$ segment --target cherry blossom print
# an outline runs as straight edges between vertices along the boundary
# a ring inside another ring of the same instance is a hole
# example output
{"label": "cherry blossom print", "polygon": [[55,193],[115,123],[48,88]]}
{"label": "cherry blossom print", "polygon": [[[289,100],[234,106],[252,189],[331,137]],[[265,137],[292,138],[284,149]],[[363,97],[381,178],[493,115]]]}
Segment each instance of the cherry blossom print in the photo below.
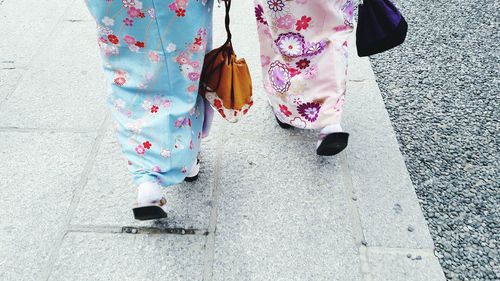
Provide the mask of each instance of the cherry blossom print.
{"label": "cherry blossom print", "polygon": [[135,1],[133,0],[122,0],[123,6],[123,7],[127,8],[132,7],[135,5]]}
{"label": "cherry blossom print", "polygon": [[102,23],[106,26],[113,26],[115,22],[115,20],[107,16],[106,16],[102,19]]}
{"label": "cherry blossom print", "polygon": [[139,145],[135,148],[135,152],[139,155],[144,155],[146,151],[146,150],[143,145]]}
{"label": "cherry blossom print", "polygon": [[150,51],[148,54],[149,58],[152,63],[158,63],[160,61],[160,57],[158,53],[154,51]]}
{"label": "cherry blossom print", "polygon": [[292,112],[290,112],[287,106],[282,104],[280,105],[279,106],[281,113],[287,117],[290,117],[292,114]]}
{"label": "cherry blossom print", "polygon": [[277,27],[281,29],[289,30],[290,29],[294,26],[295,20],[295,18],[291,15],[287,15],[280,17],[277,21]]}
{"label": "cherry blossom print", "polygon": [[198,86],[207,45],[211,46],[212,32],[211,25],[212,1],[202,0],[193,1],[183,0],[166,0],[166,2],[137,0],[84,0],[97,24],[98,45],[102,55],[105,76],[111,86],[107,104],[112,113],[113,125],[123,152],[129,164],[129,169],[136,184],[153,179],[163,186],[171,186],[182,182],[185,176],[181,172],[191,165],[191,161],[196,158],[200,148],[201,136],[207,136],[203,130],[204,114],[204,101],[199,96]]}
{"label": "cherry blossom print", "polygon": [[269,56],[261,55],[261,66],[264,67],[270,64],[270,58]]}
{"label": "cherry blossom print", "polygon": [[296,30],[299,31],[308,29],[310,23],[312,19],[311,17],[303,16],[298,20],[297,19],[296,26]]}
{"label": "cherry blossom print", "polygon": [[165,158],[169,158],[171,157],[171,153],[170,150],[166,149],[163,149],[160,154],[161,156]]}
{"label": "cherry blossom print", "polygon": [[143,143],[143,147],[148,150],[151,148],[152,144],[148,141],[147,141]]}
{"label": "cherry blossom print", "polygon": [[123,77],[118,77],[114,79],[114,83],[119,86],[123,86],[126,82],[126,79]]}
{"label": "cherry blossom print", "polygon": [[133,26],[134,21],[132,19],[126,18],[123,20],[123,22],[125,25],[131,27],[129,26]]}
{"label": "cherry blossom print", "polygon": [[108,37],[109,42],[111,42],[113,44],[117,45],[119,42],[119,41],[118,37],[113,34],[112,34],[108,35]]}
{"label": "cherry blossom print", "polygon": [[262,6],[260,5],[256,5],[255,8],[255,15],[258,22],[265,25],[268,25],[268,22],[265,20],[264,15],[264,10]]}

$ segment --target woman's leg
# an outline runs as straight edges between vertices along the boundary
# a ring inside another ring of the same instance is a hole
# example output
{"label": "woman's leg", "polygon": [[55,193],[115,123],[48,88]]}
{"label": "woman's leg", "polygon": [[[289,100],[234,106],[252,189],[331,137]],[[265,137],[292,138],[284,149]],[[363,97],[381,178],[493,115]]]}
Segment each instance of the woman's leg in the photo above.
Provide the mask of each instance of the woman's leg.
{"label": "woman's leg", "polygon": [[354,2],[350,0],[269,0],[254,0],[261,47],[261,56],[264,75],[264,86],[275,114],[282,123],[291,125],[299,128],[314,129],[323,129],[322,134],[341,130],[340,126],[342,107],[346,90],[346,81],[348,56],[347,39],[353,28],[353,18]]}
{"label": "woman's leg", "polygon": [[200,145],[205,112],[203,99],[198,94],[199,79],[205,53],[211,46],[212,0],[85,0],[98,25],[98,42],[102,55],[105,72],[110,85],[110,94],[108,100],[121,148],[128,162],[128,166],[136,184],[151,187],[151,183],[163,186],[169,186],[182,182],[193,165],[196,161]]}

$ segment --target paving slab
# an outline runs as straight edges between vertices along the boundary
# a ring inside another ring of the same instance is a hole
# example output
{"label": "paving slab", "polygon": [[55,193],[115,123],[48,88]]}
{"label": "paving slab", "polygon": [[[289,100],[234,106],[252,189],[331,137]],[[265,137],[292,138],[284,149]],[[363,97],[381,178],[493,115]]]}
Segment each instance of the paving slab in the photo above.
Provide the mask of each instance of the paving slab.
{"label": "paving slab", "polygon": [[43,128],[94,130],[99,127],[105,117],[105,100],[107,93],[102,72],[95,40],[95,26],[89,22],[64,22],[59,24],[47,43],[43,48],[18,85],[16,91],[10,95],[0,106],[0,127]]}
{"label": "paving slab", "polygon": [[354,191],[359,200],[356,201],[360,215],[361,222],[366,240],[370,246],[413,248],[426,248],[433,249],[433,244],[414,189],[396,140],[395,135],[377,85],[374,80],[367,80],[363,82],[349,82],[348,87],[348,92],[344,118],[346,130],[351,134],[349,146],[347,150],[347,160]]}
{"label": "paving slab", "polygon": [[71,223],[79,227],[113,226],[118,227],[128,226],[133,227],[149,227],[193,229],[202,232],[207,231],[212,202],[211,199],[212,189],[214,185],[214,169],[217,145],[217,139],[212,137],[217,134],[218,124],[214,124],[213,136],[203,141],[201,158],[203,166],[200,175],[200,179],[193,183],[185,183],[164,189],[165,194],[169,201],[168,208],[169,218],[156,222],[141,222],[134,220],[131,209],[135,199],[136,190],[127,168],[126,161],[121,153],[115,134],[112,130],[108,131],[102,143],[94,166],[89,175],[89,179],[85,187]]}
{"label": "paving slab", "polygon": [[54,28],[70,5],[76,1],[72,0],[63,2],[58,0],[34,1],[2,1],[0,13],[0,34],[2,34],[2,39],[0,42],[0,62],[5,61],[12,61],[14,66],[18,68],[26,67],[37,53],[46,40],[52,33]]}
{"label": "paving slab", "polygon": [[[85,21],[94,22],[94,20],[89,11],[85,2],[87,1],[75,1],[64,15],[63,14],[62,20],[65,21]],[[96,24],[93,24],[94,27],[96,27]]]}
{"label": "paving slab", "polygon": [[221,166],[220,194],[217,229],[215,239],[214,280],[360,280],[358,256],[352,235],[352,228],[349,222],[344,191],[343,180],[337,160],[317,157],[312,154],[304,141],[273,137],[234,140],[226,145]]}
{"label": "paving slab", "polygon": [[0,173],[0,280],[6,281],[15,280],[38,280],[46,268],[50,253],[57,239],[62,233],[72,196],[81,175],[95,136],[91,134],[20,132],[0,132],[0,162],[2,166]]}
{"label": "paving slab", "polygon": [[427,255],[410,254],[412,258],[408,258],[408,254],[386,253],[375,252],[369,251],[368,255],[372,278],[373,281],[442,281],[446,280],[438,260],[435,256]]}
{"label": "paving slab", "polygon": [[56,262],[49,280],[54,281],[59,280],[63,281],[72,280],[87,281],[132,280],[150,281],[163,280],[202,280],[203,268],[203,250],[205,237],[196,235],[142,235],[95,233],[69,233],[65,238],[61,248],[59,258]]}

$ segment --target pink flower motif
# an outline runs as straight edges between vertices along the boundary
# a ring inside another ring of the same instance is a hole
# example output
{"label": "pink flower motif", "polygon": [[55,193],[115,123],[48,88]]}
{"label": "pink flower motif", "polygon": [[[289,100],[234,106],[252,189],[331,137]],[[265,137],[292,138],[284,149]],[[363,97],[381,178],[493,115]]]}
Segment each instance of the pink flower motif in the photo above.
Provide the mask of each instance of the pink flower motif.
{"label": "pink flower motif", "polygon": [[304,75],[306,78],[307,79],[314,79],[316,77],[317,73],[317,68],[316,66],[312,66],[310,67],[305,71]]}
{"label": "pink flower motif", "polygon": [[136,153],[139,155],[144,155],[146,151],[143,145],[141,144],[139,145],[135,148]]}
{"label": "pink flower motif", "polygon": [[270,64],[270,57],[263,55],[261,55],[261,66],[264,67]]}
{"label": "pink flower motif", "polygon": [[187,89],[188,92],[193,93],[197,91],[197,87],[194,85],[190,85]]}
{"label": "pink flower motif", "polygon": [[291,116],[292,115],[292,111],[291,113],[286,105],[284,105],[280,104],[279,107],[281,112],[287,117]]}
{"label": "pink flower motif", "polygon": [[296,22],[295,18],[290,15],[285,15],[287,16],[280,17],[277,21],[277,27],[283,29],[290,29],[294,26],[295,20]]}
{"label": "pink flower motif", "polygon": [[200,74],[196,72],[192,72],[188,74],[189,79],[194,82],[199,80],[200,76]]}
{"label": "pink flower motif", "polygon": [[194,61],[189,64],[194,68],[195,68],[195,69],[200,67],[200,63],[198,61]]}
{"label": "pink flower motif", "polygon": [[176,59],[177,63],[179,63],[181,65],[189,63],[189,61],[188,54],[184,52],[183,52],[181,53],[180,53],[178,57]]}
{"label": "pink flower motif", "polygon": [[124,37],[124,41],[128,44],[134,44],[136,43],[136,39],[133,37],[129,35],[127,35]]}
{"label": "pink flower motif", "polygon": [[160,59],[159,55],[155,52],[154,51],[150,51],[148,55],[149,55],[150,61],[154,63],[158,63]]}
{"label": "pink flower motif", "polygon": [[135,18],[140,16],[141,12],[142,11],[134,7],[130,7],[127,11],[127,13],[131,18]]}
{"label": "pink flower motif", "polygon": [[201,46],[196,44],[190,44],[189,46],[189,50],[192,52],[197,52],[201,50]]}
{"label": "pink flower motif", "polygon": [[162,106],[165,108],[169,108],[171,105],[171,101],[169,100],[165,100],[162,102]]}
{"label": "pink flower motif", "polygon": [[126,79],[123,77],[119,77],[115,78],[114,82],[119,86],[123,86],[126,82]]}
{"label": "pink flower motif", "polygon": [[157,173],[161,173],[161,168],[158,166],[154,166],[153,168],[152,166],[152,171]]}

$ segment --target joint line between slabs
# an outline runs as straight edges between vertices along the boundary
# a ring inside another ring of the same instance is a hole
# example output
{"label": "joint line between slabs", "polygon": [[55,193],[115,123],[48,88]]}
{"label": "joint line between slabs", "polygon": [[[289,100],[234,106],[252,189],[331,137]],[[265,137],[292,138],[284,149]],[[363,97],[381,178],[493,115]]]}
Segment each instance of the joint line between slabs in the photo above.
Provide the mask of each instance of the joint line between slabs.
{"label": "joint line between slabs", "polygon": [[214,182],[212,194],[212,203],[208,228],[208,233],[206,238],[205,249],[205,253],[203,275],[203,281],[209,281],[213,279],[213,266],[214,262],[215,242],[215,238],[217,226],[219,198],[220,196],[220,192],[219,188],[221,179],[221,168],[223,156],[223,140],[226,135],[226,129],[227,123],[222,126],[222,133],[217,142],[217,155],[214,174]]}
{"label": "joint line between slabs", "polygon": [[169,235],[192,236],[206,236],[208,233],[208,231],[204,229],[175,228],[165,228],[150,226],[131,226],[109,225],[69,225],[67,232],[70,233],[91,233],[114,234],[144,235]]}
{"label": "joint line between slabs", "polygon": [[368,256],[366,247],[360,242],[365,240],[360,217],[359,212],[357,206],[353,202],[354,193],[352,181],[352,177],[350,173],[347,158],[347,150],[346,150],[340,154],[340,162],[342,173],[343,181],[346,188],[344,193],[346,197],[348,207],[348,211],[351,219],[351,224],[353,228],[353,236],[355,244],[358,248],[359,255],[360,261],[360,271],[362,275],[364,280],[368,281],[372,281],[371,270],[369,264]]}
{"label": "joint line between slabs", "polygon": [[87,128],[80,129],[70,128],[33,128],[11,127],[0,127],[0,132],[7,132],[28,133],[95,133],[96,131],[95,129]]}
{"label": "joint line between slabs", "polygon": [[434,253],[434,249],[428,248],[420,248],[422,249],[414,248],[394,248],[386,247],[368,246],[366,250],[370,253],[379,254],[402,254],[400,255],[414,254],[423,256],[428,257],[436,257]]}
{"label": "joint line between slabs", "polygon": [[83,170],[80,175],[80,179],[73,189],[73,196],[67,212],[64,225],[61,233],[57,238],[52,247],[47,264],[42,276],[42,280],[49,280],[50,277],[64,239],[67,234],[70,227],[70,223],[76,209],[80,200],[81,195],[87,183],[89,175],[95,163],[96,158],[104,138],[104,136],[109,126],[109,120],[110,116],[108,112],[99,129],[94,142],[89,153],[86,163]]}

